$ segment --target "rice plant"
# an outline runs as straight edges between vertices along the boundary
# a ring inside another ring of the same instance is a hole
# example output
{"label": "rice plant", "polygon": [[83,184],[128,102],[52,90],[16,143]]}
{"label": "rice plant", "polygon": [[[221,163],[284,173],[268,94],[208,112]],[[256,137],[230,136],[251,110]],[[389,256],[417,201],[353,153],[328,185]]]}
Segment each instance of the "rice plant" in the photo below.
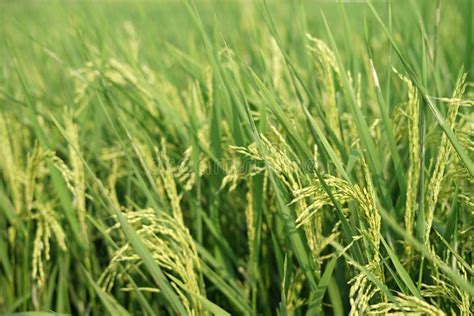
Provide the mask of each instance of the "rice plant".
{"label": "rice plant", "polygon": [[0,314],[27,315],[401,315],[474,315],[474,142],[474,73],[473,0],[399,1],[363,1],[180,0],[174,1],[0,1]]}

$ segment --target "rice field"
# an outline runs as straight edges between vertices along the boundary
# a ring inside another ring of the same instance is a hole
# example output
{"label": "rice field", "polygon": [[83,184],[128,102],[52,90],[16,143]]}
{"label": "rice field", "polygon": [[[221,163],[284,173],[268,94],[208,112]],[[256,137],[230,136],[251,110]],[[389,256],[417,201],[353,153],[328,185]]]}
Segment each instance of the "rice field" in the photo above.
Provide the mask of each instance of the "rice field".
{"label": "rice field", "polygon": [[0,5],[0,314],[12,315],[474,315],[474,69],[473,0],[394,1],[279,0],[42,1],[3,1]]}

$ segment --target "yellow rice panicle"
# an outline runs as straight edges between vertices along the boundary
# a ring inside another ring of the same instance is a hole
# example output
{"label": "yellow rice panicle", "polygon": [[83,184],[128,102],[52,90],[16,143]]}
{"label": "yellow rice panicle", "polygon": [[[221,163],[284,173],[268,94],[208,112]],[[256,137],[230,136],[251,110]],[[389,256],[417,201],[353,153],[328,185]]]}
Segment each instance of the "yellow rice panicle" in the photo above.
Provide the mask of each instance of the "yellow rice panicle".
{"label": "yellow rice panicle", "polygon": [[[426,202],[425,200],[426,207],[425,211],[426,215],[425,217],[426,221],[425,232],[425,244],[429,245],[429,238],[432,226],[436,205],[438,201],[438,196],[441,189],[442,180],[445,173],[445,169],[449,163],[450,152],[453,150],[445,133],[442,133],[441,140],[438,149],[438,153],[433,162],[434,164],[434,168],[426,189]],[[457,114],[459,109],[459,103],[454,103],[449,105],[446,121],[448,128],[452,129],[455,127]],[[457,99],[461,98],[465,91],[466,87],[465,82],[467,74],[463,74],[459,79],[457,83],[452,98]]]}
{"label": "yellow rice panicle", "polygon": [[[408,235],[412,237],[414,226],[416,209],[418,209],[417,204],[420,170],[420,165],[421,161],[420,157],[419,120],[419,96],[416,88],[409,79],[399,73],[400,78],[404,81],[408,88],[408,101],[406,107],[406,118],[408,127],[409,161],[407,176],[407,193],[405,207],[405,229]],[[406,249],[409,257],[412,249],[407,242]]]}

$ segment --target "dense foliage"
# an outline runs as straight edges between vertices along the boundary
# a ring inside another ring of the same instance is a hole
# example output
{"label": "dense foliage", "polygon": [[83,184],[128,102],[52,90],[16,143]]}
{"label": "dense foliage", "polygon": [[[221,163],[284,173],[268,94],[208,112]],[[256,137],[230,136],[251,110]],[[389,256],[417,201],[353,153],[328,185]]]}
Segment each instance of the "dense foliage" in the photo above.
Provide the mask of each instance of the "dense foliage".
{"label": "dense foliage", "polygon": [[473,315],[474,122],[473,7],[472,0],[402,1],[182,1],[97,2],[81,1],[0,1],[0,280],[0,313],[32,312],[83,315],[227,315],[345,315],[390,314]]}

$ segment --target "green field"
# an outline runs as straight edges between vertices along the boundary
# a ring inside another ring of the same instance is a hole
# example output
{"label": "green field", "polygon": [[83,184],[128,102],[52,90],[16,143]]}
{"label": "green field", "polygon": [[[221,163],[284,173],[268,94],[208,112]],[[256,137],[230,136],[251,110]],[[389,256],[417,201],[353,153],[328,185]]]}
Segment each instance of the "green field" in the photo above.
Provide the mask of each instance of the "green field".
{"label": "green field", "polygon": [[42,315],[474,315],[474,45],[474,0],[406,0],[388,1],[293,0],[45,1],[0,1],[0,314]]}

